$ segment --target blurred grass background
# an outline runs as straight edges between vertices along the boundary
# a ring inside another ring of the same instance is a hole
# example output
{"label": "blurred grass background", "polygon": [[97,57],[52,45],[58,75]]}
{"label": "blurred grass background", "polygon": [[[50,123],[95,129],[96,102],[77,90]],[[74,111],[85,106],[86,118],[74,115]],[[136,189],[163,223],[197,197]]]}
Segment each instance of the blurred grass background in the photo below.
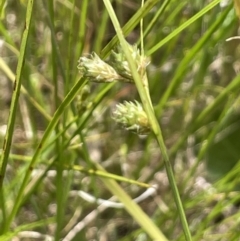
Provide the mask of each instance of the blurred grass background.
{"label": "blurred grass background", "polygon": [[[193,240],[240,240],[239,209],[240,200],[239,191],[240,121],[239,95],[240,81],[238,75],[240,66],[239,57],[239,38],[229,41],[225,40],[238,34],[239,22],[231,1],[214,1],[216,5],[159,47],[159,43],[203,10],[211,2],[191,0],[185,1],[148,1],[142,10],[144,15],[144,48],[151,62],[148,68],[150,93],[158,120],[161,125],[180,193],[185,209]],[[184,237],[157,143],[152,135],[139,137],[122,129],[113,122],[112,113],[116,104],[125,100],[140,100],[134,84],[99,84],[84,82],[76,98],[65,110],[36,163],[9,232],[4,231],[4,215],[0,212],[0,229],[3,234],[1,240],[34,240],[33,235],[39,235],[39,240],[68,240],[67,235],[90,213],[98,207],[98,203],[90,204],[77,195],[77,190],[83,190],[97,197],[107,199],[112,197],[97,176],[75,170],[65,171],[62,165],[78,165],[90,170],[94,167],[93,162],[98,162],[110,173],[141,182],[158,185],[157,194],[140,203],[141,207],[165,235],[170,240],[184,240]],[[10,213],[28,165],[49,123],[57,108],[79,78],[77,67],[79,57],[94,52],[107,59],[115,32],[103,3],[97,0],[67,1],[34,1],[32,21],[29,32],[22,78],[22,87],[18,105],[11,149],[3,185],[7,217]],[[0,42],[0,141],[3,146],[12,95],[13,86],[25,22],[27,1],[14,1],[8,0],[1,3]],[[79,232],[75,230],[75,235],[71,240],[151,240],[124,209],[114,209],[110,208],[100,212],[94,219]],[[141,10],[141,1],[119,1],[111,1],[122,27],[127,26],[124,30],[128,42],[132,44],[140,42],[139,14]],[[122,181],[121,186],[133,198],[141,194],[145,188]],[[61,205],[62,213],[57,210],[57,205]]]}

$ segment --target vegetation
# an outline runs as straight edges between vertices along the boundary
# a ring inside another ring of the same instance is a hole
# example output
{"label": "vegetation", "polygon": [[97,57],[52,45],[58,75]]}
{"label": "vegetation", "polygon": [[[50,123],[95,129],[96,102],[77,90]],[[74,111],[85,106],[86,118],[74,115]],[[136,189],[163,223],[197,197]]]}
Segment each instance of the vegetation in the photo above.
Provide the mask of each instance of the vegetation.
{"label": "vegetation", "polygon": [[[0,240],[112,240],[128,241],[165,240],[212,240],[239,240],[240,201],[239,188],[240,154],[239,91],[240,87],[238,33],[239,23],[232,2],[216,0],[211,1],[181,1],[171,0],[123,1],[97,0],[19,1],[3,0],[0,4],[1,21],[0,26],[1,39],[0,50],[0,140],[2,148],[0,152]],[[238,14],[239,0],[234,3]]]}

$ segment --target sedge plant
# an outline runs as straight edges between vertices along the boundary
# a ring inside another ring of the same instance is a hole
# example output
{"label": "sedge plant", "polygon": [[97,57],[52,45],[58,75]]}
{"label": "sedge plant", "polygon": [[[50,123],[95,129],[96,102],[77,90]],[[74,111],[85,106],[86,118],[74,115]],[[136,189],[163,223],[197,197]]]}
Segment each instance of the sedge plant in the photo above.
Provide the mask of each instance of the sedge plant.
{"label": "sedge plant", "polygon": [[[239,240],[239,213],[237,209],[239,201],[239,150],[238,146],[239,124],[239,109],[238,38],[230,38],[237,35],[238,22],[232,3],[228,5],[219,0],[209,1],[165,1],[149,0],[140,4],[135,1],[99,1],[95,0],[71,1],[21,1],[13,6],[10,2],[5,0],[0,5],[1,16],[0,27],[1,39],[0,74],[0,140],[2,145],[0,167],[0,221],[1,241],[16,238],[22,239],[75,240],[103,239],[108,240],[222,240]],[[234,7],[238,9],[238,0]]]}

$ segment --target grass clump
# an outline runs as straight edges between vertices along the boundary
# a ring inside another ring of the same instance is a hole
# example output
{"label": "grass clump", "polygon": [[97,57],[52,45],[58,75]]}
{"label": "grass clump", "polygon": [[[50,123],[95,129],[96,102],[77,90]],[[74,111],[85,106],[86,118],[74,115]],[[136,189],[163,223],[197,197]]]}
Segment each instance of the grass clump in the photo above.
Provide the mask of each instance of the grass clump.
{"label": "grass clump", "polygon": [[0,141],[2,146],[0,164],[0,240],[104,240],[239,240],[239,132],[239,90],[240,86],[239,69],[239,39],[235,38],[239,25],[234,8],[238,7],[237,2],[224,5],[221,1],[181,1],[147,1],[143,4],[135,1],[58,1],[38,1],[28,0],[14,4],[10,1],[4,1],[0,6],[1,16],[0,29],[1,35],[0,56]]}

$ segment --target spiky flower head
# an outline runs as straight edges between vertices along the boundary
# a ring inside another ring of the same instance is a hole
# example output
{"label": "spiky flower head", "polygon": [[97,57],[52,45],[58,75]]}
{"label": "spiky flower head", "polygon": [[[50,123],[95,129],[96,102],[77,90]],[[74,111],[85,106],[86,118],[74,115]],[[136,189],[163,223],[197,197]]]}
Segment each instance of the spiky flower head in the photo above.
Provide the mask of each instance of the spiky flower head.
{"label": "spiky flower head", "polygon": [[149,122],[146,114],[141,104],[137,101],[133,102],[129,101],[129,102],[126,101],[122,104],[117,104],[116,109],[113,113],[113,118],[117,123],[121,125],[128,130],[138,134],[141,135],[145,135],[149,134],[151,130]]}
{"label": "spiky flower head", "polygon": [[117,73],[114,69],[114,68],[102,60],[100,58],[96,53],[92,53],[89,57],[80,57],[78,66],[79,72],[83,75],[81,76],[87,77],[90,81],[95,82],[101,83],[104,82],[104,83],[116,81],[122,81],[125,79]]}
{"label": "spiky flower head", "polygon": [[[118,74],[129,80],[129,82],[133,82],[133,78],[130,70],[128,62],[121,46],[118,46],[115,51],[112,50],[110,57],[109,64],[116,70]],[[145,74],[147,65],[149,64],[147,57],[140,55],[140,52],[136,45],[132,45],[128,44],[129,50],[136,64],[138,72],[142,78],[144,74]]]}

